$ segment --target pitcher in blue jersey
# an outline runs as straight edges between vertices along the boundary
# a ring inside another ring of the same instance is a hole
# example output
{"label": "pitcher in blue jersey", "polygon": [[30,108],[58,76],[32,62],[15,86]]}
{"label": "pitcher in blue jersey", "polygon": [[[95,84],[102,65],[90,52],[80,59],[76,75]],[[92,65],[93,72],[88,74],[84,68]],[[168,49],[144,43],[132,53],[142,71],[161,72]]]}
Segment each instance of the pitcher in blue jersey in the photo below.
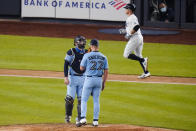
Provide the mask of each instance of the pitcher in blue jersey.
{"label": "pitcher in blue jersey", "polygon": [[81,107],[81,119],[79,123],[75,125],[78,126],[78,127],[86,124],[87,122],[86,118],[87,106],[87,102],[90,95],[93,94],[94,111],[93,122],[93,126],[98,126],[99,113],[100,109],[99,98],[101,90],[103,91],[105,86],[105,84],[108,74],[108,62],[106,56],[99,52],[99,41],[95,39],[92,39],[90,43],[91,52],[90,53],[86,53],[83,58],[80,65],[80,69],[81,71],[85,71],[84,76],[85,74],[85,79],[83,88],[82,92]]}

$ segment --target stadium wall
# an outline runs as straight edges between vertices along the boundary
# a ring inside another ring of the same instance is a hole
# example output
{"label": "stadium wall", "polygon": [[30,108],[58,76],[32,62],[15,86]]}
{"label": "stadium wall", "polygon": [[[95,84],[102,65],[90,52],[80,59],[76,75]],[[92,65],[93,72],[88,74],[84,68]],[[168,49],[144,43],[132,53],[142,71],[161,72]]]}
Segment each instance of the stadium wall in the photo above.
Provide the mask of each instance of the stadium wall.
{"label": "stadium wall", "polygon": [[[113,21],[124,21],[126,18],[123,8],[122,8],[124,3],[128,3],[130,1],[135,3],[137,7],[136,14],[142,26],[154,27],[165,28],[191,28],[196,29],[196,0],[164,0],[168,3],[168,7],[171,7],[174,11],[174,21],[168,23],[159,21],[151,21],[150,16],[152,14],[150,4],[151,0],[0,0],[0,17],[19,17],[23,19],[27,17],[40,18],[65,19],[81,19],[90,20]],[[70,13],[64,13],[68,11]],[[154,1],[160,1],[156,0]]]}
{"label": "stadium wall", "polygon": [[21,0],[0,0],[0,16],[21,16]]}

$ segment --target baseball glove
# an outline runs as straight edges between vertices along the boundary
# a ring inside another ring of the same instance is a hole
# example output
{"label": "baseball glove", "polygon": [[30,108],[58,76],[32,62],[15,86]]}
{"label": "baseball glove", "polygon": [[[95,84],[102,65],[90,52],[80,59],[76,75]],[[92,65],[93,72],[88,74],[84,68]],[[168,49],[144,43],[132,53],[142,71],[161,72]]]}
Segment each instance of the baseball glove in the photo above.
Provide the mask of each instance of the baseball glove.
{"label": "baseball glove", "polygon": [[89,48],[87,52],[88,52],[88,53],[92,51],[90,47]]}

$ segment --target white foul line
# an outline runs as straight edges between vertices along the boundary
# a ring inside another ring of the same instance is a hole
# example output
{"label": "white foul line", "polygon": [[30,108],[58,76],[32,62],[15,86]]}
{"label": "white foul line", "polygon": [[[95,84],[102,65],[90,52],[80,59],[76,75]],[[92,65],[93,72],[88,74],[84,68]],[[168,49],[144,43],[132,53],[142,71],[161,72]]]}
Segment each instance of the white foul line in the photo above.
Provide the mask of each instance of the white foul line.
{"label": "white foul line", "polygon": [[[120,82],[135,83],[142,83],[157,84],[170,84],[185,85],[196,85],[196,83],[185,83],[171,82],[151,82],[137,81],[132,81],[118,80],[109,80],[107,81],[116,82]],[[14,75],[0,74],[0,76],[16,77],[23,77],[38,78],[42,78],[57,79],[64,79],[64,77],[53,77],[41,76],[37,76],[23,75]]]}
{"label": "white foul line", "polygon": [[143,83],[156,84],[171,84],[180,85],[178,84],[183,85],[196,85],[196,83],[184,83],[170,82],[152,82],[138,81],[130,81],[116,80],[109,80],[107,81],[118,82],[124,82],[137,83]]}

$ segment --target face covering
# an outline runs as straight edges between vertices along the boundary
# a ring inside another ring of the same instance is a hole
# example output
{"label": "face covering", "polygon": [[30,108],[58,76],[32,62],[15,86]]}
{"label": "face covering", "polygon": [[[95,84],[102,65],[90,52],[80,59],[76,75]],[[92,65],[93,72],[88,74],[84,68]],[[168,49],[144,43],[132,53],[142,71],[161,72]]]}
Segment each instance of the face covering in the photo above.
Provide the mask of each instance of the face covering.
{"label": "face covering", "polygon": [[166,13],[167,9],[168,8],[164,7],[159,10],[164,13],[165,11]]}
{"label": "face covering", "polygon": [[85,48],[85,45],[78,45],[78,48],[83,49]]}
{"label": "face covering", "polygon": [[82,41],[81,40],[78,44],[78,48],[83,49],[85,48],[86,42]]}

